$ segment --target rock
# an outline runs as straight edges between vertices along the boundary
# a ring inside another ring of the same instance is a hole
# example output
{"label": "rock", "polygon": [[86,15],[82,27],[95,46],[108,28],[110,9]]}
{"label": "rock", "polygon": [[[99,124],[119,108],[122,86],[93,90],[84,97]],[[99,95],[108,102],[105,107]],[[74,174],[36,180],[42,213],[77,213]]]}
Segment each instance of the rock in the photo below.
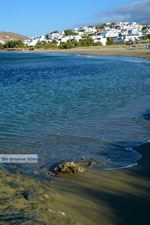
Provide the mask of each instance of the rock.
{"label": "rock", "polygon": [[49,199],[49,196],[46,194],[44,194],[44,199],[47,200]]}
{"label": "rock", "polygon": [[79,158],[81,159],[77,162],[82,166],[87,167],[98,167],[102,166],[102,163],[92,158],[88,158],[84,157],[83,158]]}
{"label": "rock", "polygon": [[28,191],[24,191],[23,193],[22,191],[22,196],[27,200],[32,199],[36,198],[35,197],[32,192]]}
{"label": "rock", "polygon": [[86,168],[77,163],[75,163],[71,161],[72,162],[67,162],[60,164],[56,167],[54,169],[54,173],[57,174],[75,174],[84,173],[86,170]]}

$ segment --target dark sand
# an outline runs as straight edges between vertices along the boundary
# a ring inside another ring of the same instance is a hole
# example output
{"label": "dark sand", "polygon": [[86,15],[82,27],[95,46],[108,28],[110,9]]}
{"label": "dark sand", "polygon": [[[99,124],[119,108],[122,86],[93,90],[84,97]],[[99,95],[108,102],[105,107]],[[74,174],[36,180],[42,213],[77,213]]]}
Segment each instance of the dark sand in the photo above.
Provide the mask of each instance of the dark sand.
{"label": "dark sand", "polygon": [[150,162],[149,164],[150,156],[150,142],[137,148],[138,151],[142,154],[143,158],[139,162],[137,166],[131,167],[127,169],[116,170],[112,171],[96,171],[92,170],[86,173],[85,175],[77,177],[67,177],[59,179],[58,183],[57,188],[61,193],[64,197],[61,204],[64,204],[64,208],[78,220],[79,224],[92,225],[150,225]]}
{"label": "dark sand", "polygon": [[72,176],[68,175],[56,178],[53,182],[42,180],[44,181],[38,180],[24,176],[18,173],[11,174],[0,168],[0,225],[9,225],[14,224],[19,225],[23,224],[34,225],[38,224],[42,225],[46,224],[51,225],[69,225],[73,224],[84,225],[149,225],[150,223],[150,142],[137,148],[138,151],[142,154],[143,158],[139,161],[138,165],[130,168],[110,171],[104,171],[90,170],[84,174],[79,176]]}

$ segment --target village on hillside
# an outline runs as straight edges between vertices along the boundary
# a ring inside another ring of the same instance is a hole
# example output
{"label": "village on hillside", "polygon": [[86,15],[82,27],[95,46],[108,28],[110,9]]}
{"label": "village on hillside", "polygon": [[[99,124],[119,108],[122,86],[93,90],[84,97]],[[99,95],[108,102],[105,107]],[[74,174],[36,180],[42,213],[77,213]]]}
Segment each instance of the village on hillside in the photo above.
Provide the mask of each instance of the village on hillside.
{"label": "village on hillside", "polygon": [[10,42],[14,40],[12,38],[12,40],[8,37],[4,39],[0,39],[0,44],[4,46],[6,47],[4,48],[10,48],[14,46],[17,47],[28,47],[39,48],[47,45],[49,47],[70,48],[74,47],[98,45],[104,46],[112,44],[124,44],[133,43],[137,42],[141,40],[149,40],[150,38],[150,25],[142,25],[135,22],[117,22],[115,23],[107,23],[94,26],[85,26],[77,28],[69,29],[65,30],[61,32],[57,31],[51,32],[44,35],[39,36],[25,39],[18,45],[18,42],[14,44],[15,43],[8,43],[8,39]]}
{"label": "village on hillside", "polygon": [[56,31],[37,37],[35,37],[25,40],[24,43],[27,46],[35,46],[39,43],[45,42],[49,43],[53,43],[55,42],[58,47],[61,43],[74,42],[78,42],[82,39],[87,36],[91,38],[95,44],[101,44],[102,46],[106,46],[108,42],[111,38],[113,39],[114,43],[119,43],[134,42],[140,40],[143,36],[148,35],[150,34],[150,26],[148,25],[142,25],[135,22],[118,22],[116,23],[106,23],[101,25],[93,26],[86,26],[69,30],[65,30],[61,32]]}

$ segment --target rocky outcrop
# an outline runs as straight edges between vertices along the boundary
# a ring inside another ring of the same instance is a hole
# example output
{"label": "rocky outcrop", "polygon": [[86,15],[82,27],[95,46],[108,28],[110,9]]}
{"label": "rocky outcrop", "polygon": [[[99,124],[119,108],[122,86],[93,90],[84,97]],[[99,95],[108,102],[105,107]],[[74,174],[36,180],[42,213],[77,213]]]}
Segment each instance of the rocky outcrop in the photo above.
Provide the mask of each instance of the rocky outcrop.
{"label": "rocky outcrop", "polygon": [[58,175],[61,174],[79,174],[84,173],[87,169],[79,164],[72,161],[68,162],[67,162],[59,164],[59,165],[54,168],[53,172]]}

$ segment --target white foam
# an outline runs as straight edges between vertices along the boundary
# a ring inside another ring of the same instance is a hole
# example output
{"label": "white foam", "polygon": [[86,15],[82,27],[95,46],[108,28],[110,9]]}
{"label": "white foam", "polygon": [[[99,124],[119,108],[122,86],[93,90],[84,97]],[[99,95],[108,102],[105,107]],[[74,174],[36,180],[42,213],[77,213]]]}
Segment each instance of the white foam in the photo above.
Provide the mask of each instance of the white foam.
{"label": "white foam", "polygon": [[103,170],[110,170],[108,171],[117,170],[129,168],[135,166],[139,165],[137,164],[139,163],[133,163],[135,164],[131,164],[126,166],[119,167],[107,168]]}

